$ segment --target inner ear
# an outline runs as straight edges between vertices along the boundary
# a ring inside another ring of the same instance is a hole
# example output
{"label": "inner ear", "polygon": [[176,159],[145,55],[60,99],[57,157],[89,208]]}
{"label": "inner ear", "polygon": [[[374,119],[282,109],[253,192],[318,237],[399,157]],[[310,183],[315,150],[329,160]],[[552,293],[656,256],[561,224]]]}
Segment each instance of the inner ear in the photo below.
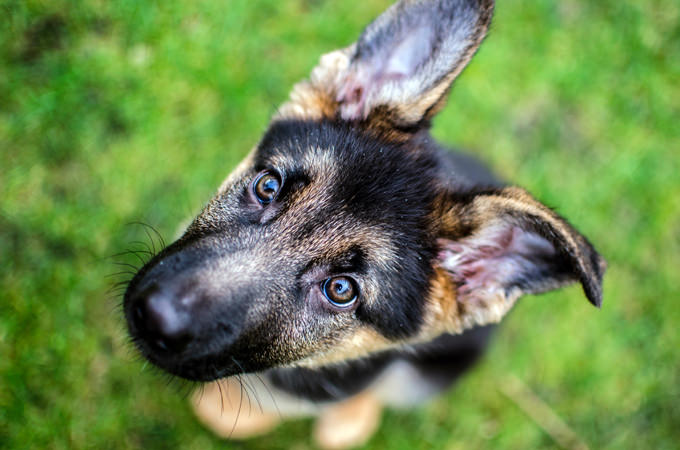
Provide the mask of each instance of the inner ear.
{"label": "inner ear", "polygon": [[415,74],[417,68],[423,65],[433,50],[434,40],[434,30],[426,25],[422,25],[417,27],[405,36],[402,41],[397,43],[394,48],[389,54],[385,55],[385,62],[382,76],[388,79],[398,79],[402,77],[411,76]]}
{"label": "inner ear", "polygon": [[435,37],[433,28],[423,24],[408,31],[404,36],[396,37],[390,37],[393,42],[368,43],[359,42],[359,46],[355,55],[353,64],[339,87],[336,99],[341,106],[340,114],[345,120],[366,119],[371,111],[376,107],[373,97],[379,95],[379,91],[385,86],[392,85],[395,90],[407,83],[409,78],[415,76],[418,68],[423,66],[433,52]]}
{"label": "inner ear", "polygon": [[500,296],[506,300],[524,293],[541,292],[569,282],[573,275],[568,262],[550,241],[536,233],[515,226],[498,223],[483,230],[477,234],[457,241],[439,240],[441,268],[445,268],[456,284],[458,301],[472,307],[482,305],[490,299]]}

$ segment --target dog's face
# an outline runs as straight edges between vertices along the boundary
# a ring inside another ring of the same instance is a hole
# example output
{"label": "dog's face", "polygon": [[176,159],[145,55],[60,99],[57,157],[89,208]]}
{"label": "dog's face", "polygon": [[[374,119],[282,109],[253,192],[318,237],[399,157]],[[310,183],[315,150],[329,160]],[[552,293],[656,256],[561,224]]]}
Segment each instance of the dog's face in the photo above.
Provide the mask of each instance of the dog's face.
{"label": "dog's face", "polygon": [[357,44],[324,57],[308,81],[297,86],[254,151],[225,182],[182,237],[146,264],[130,283],[123,301],[131,335],[146,357],[169,372],[189,379],[209,380],[240,373],[294,364],[319,366],[410,343],[426,341],[444,332],[453,332],[499,320],[521,294],[541,292],[579,279],[592,303],[599,304],[603,262],[587,241],[562,219],[518,188],[456,191],[441,180],[438,159],[427,134],[428,121],[442,105],[445,93],[484,37],[491,16],[490,2],[460,1],[402,2],[394,6],[367,28]]}
{"label": "dog's face", "polygon": [[[386,339],[398,339],[414,334],[422,323],[424,294],[427,290],[435,244],[428,227],[428,206],[433,203],[432,161],[399,145],[391,145],[363,136],[346,125],[292,121],[275,123],[245,165],[226,182],[179,242],[170,246],[131,289],[142,292],[139,316],[131,314],[133,334],[141,337],[140,343],[153,361],[188,378],[206,378],[228,375],[243,369],[256,370],[329,354],[351,356]],[[176,338],[162,335],[175,327],[179,330]]]}

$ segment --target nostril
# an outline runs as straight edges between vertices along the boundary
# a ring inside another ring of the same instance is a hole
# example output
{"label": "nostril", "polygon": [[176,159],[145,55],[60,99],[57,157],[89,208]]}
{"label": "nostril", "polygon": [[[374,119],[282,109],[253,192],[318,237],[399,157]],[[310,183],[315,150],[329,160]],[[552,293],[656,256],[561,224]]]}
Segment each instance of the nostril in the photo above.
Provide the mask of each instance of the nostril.
{"label": "nostril", "polygon": [[134,309],[133,318],[137,330],[141,337],[155,349],[164,352],[181,353],[193,339],[190,328],[190,317],[187,311],[177,305],[174,296],[165,295],[161,291],[155,290],[146,296],[139,299],[138,304]]}
{"label": "nostril", "polygon": [[182,335],[159,337],[151,341],[151,344],[158,350],[165,352],[180,353],[186,349],[189,344],[192,340],[191,335],[187,334],[182,334]]}
{"label": "nostril", "polygon": [[163,339],[157,339],[151,342],[154,344],[154,345],[162,350],[167,351],[168,349],[168,348]]}
{"label": "nostril", "polygon": [[141,306],[139,306],[135,308],[135,319],[138,320],[143,320],[144,315],[143,310]]}
{"label": "nostril", "polygon": [[134,308],[132,320],[136,329],[141,332],[146,328],[145,311],[141,305]]}

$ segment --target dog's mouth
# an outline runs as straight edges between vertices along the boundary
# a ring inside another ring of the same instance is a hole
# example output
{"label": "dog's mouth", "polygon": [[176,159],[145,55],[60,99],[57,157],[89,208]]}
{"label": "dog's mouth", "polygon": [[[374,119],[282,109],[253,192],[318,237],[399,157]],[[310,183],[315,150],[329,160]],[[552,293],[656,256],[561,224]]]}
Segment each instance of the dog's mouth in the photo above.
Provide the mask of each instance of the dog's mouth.
{"label": "dog's mouth", "polygon": [[238,360],[230,361],[224,361],[217,364],[214,357],[210,355],[197,358],[180,358],[174,357],[164,358],[157,353],[150,353],[144,350],[138,345],[144,356],[147,359],[157,367],[170,374],[190,381],[207,382],[240,374],[245,372],[243,365]]}

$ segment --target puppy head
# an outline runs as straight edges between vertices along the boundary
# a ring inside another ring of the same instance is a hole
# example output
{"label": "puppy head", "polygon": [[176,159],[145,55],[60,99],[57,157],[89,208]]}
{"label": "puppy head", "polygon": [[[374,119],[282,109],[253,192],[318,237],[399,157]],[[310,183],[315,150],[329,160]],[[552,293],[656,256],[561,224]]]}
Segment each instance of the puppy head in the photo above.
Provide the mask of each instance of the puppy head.
{"label": "puppy head", "polygon": [[348,49],[324,58],[309,80],[297,86],[252,154],[231,174],[181,238],[147,263],[130,283],[123,302],[131,335],[146,357],[169,372],[190,379],[207,380],[285,365],[319,366],[433,338],[444,332],[455,332],[499,320],[522,293],[537,293],[579,280],[592,303],[600,305],[603,262],[587,241],[562,219],[519,188],[459,191],[442,182],[436,153],[428,143],[427,120],[441,107],[446,91],[479,44],[488,25],[492,6],[486,1],[403,1],[392,7],[365,30],[359,41]]}

